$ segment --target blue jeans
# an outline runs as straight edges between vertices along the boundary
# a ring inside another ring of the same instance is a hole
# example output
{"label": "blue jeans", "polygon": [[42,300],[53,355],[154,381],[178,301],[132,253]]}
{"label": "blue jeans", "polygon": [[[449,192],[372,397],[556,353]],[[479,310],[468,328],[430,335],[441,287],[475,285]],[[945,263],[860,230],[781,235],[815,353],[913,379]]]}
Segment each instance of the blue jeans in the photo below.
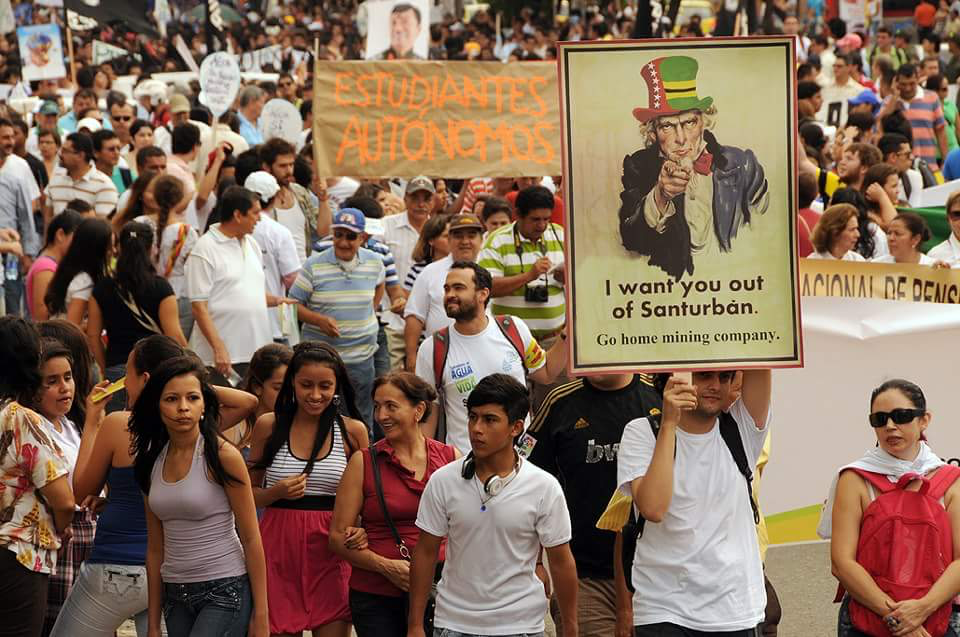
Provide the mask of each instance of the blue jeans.
{"label": "blue jeans", "polygon": [[84,562],[80,568],[79,574],[62,608],[51,633],[51,637],[64,637],[81,634],[87,637],[112,637],[121,624],[129,617],[134,617],[138,637],[147,637],[147,587],[145,566],[104,564]]}
{"label": "blue jeans", "polygon": [[353,363],[345,363],[347,372],[354,389],[357,405],[368,431],[372,431],[373,425],[373,408],[372,391],[375,374],[374,356],[370,356],[367,360]]}
{"label": "blue jeans", "polygon": [[246,636],[252,609],[252,596],[248,575],[217,579],[204,582],[181,584],[164,583],[164,617],[169,637],[242,637]]}
{"label": "blue jeans", "polygon": [[[482,637],[482,636],[450,630],[445,628],[435,628],[434,630],[433,637]],[[497,637],[543,637],[545,633],[541,632],[536,633],[527,633],[503,635]]]}

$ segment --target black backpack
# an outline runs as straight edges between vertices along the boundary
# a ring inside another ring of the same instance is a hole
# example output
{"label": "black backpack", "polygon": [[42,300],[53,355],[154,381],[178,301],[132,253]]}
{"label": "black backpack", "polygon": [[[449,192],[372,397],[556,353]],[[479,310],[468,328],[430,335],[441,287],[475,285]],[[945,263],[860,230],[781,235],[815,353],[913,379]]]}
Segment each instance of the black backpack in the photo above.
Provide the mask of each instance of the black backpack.
{"label": "black backpack", "polygon": [[[741,475],[745,478],[748,496],[753,514],[755,524],[759,524],[760,519],[758,508],[752,493],[752,481],[753,477],[736,420],[727,412],[721,412],[719,419],[720,435],[731,454]],[[631,499],[629,520],[622,530],[622,552],[621,557],[625,582],[628,589],[632,594],[635,590],[632,581],[632,568],[638,539],[642,536],[646,520],[636,515],[634,504]],[[655,439],[660,429],[660,415],[647,417]]]}

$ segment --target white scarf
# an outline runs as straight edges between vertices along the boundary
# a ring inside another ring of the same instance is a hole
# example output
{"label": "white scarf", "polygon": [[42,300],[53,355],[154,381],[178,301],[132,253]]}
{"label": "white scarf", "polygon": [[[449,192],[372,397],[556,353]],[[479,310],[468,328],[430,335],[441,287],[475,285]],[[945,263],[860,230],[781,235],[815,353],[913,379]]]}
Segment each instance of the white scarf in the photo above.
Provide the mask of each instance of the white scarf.
{"label": "white scarf", "polygon": [[830,539],[832,530],[832,511],[834,504],[839,476],[845,469],[859,469],[885,475],[893,483],[897,482],[902,475],[909,473],[915,473],[922,476],[941,466],[947,464],[933,452],[925,441],[920,441],[920,449],[915,459],[911,461],[903,460],[892,455],[878,447],[870,450],[860,459],[839,469],[833,479],[817,530],[817,534],[824,539]]}

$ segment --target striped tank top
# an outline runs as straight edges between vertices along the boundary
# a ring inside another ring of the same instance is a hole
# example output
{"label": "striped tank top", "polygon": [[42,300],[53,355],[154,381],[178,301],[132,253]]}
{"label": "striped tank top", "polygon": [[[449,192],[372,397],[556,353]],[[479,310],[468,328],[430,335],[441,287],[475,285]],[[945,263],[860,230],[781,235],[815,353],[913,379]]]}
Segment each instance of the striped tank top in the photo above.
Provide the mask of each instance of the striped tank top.
{"label": "striped tank top", "polygon": [[[326,455],[316,460],[307,481],[304,502],[297,506],[298,500],[278,500],[273,506],[292,508],[323,509],[332,508],[332,504],[326,498],[332,498],[335,494],[348,460],[343,437],[343,427],[339,416],[332,429],[332,443],[330,449]],[[309,459],[296,457],[291,451],[289,438],[278,451],[271,464],[265,471],[265,487],[269,488],[281,480],[304,473]],[[327,497],[321,500],[311,500],[316,496]],[[317,506],[310,506],[311,501]]]}

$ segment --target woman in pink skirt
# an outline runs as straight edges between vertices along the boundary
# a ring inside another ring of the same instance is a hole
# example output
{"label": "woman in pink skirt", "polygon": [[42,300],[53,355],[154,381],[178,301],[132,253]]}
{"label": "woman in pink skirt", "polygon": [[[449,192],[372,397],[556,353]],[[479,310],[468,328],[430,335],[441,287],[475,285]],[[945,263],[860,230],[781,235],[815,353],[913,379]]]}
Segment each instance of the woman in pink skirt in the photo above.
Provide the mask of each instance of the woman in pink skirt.
{"label": "woman in pink skirt", "polygon": [[336,351],[328,345],[311,341],[296,346],[276,401],[275,412],[261,417],[256,423],[251,444],[251,474],[257,506],[266,508],[260,524],[267,565],[270,630],[275,637],[290,635],[299,637],[304,630],[311,630],[314,637],[349,637],[350,615],[348,599],[349,564],[328,549],[328,536],[336,491],[350,455],[368,446],[367,428],[361,421],[345,366]]}

